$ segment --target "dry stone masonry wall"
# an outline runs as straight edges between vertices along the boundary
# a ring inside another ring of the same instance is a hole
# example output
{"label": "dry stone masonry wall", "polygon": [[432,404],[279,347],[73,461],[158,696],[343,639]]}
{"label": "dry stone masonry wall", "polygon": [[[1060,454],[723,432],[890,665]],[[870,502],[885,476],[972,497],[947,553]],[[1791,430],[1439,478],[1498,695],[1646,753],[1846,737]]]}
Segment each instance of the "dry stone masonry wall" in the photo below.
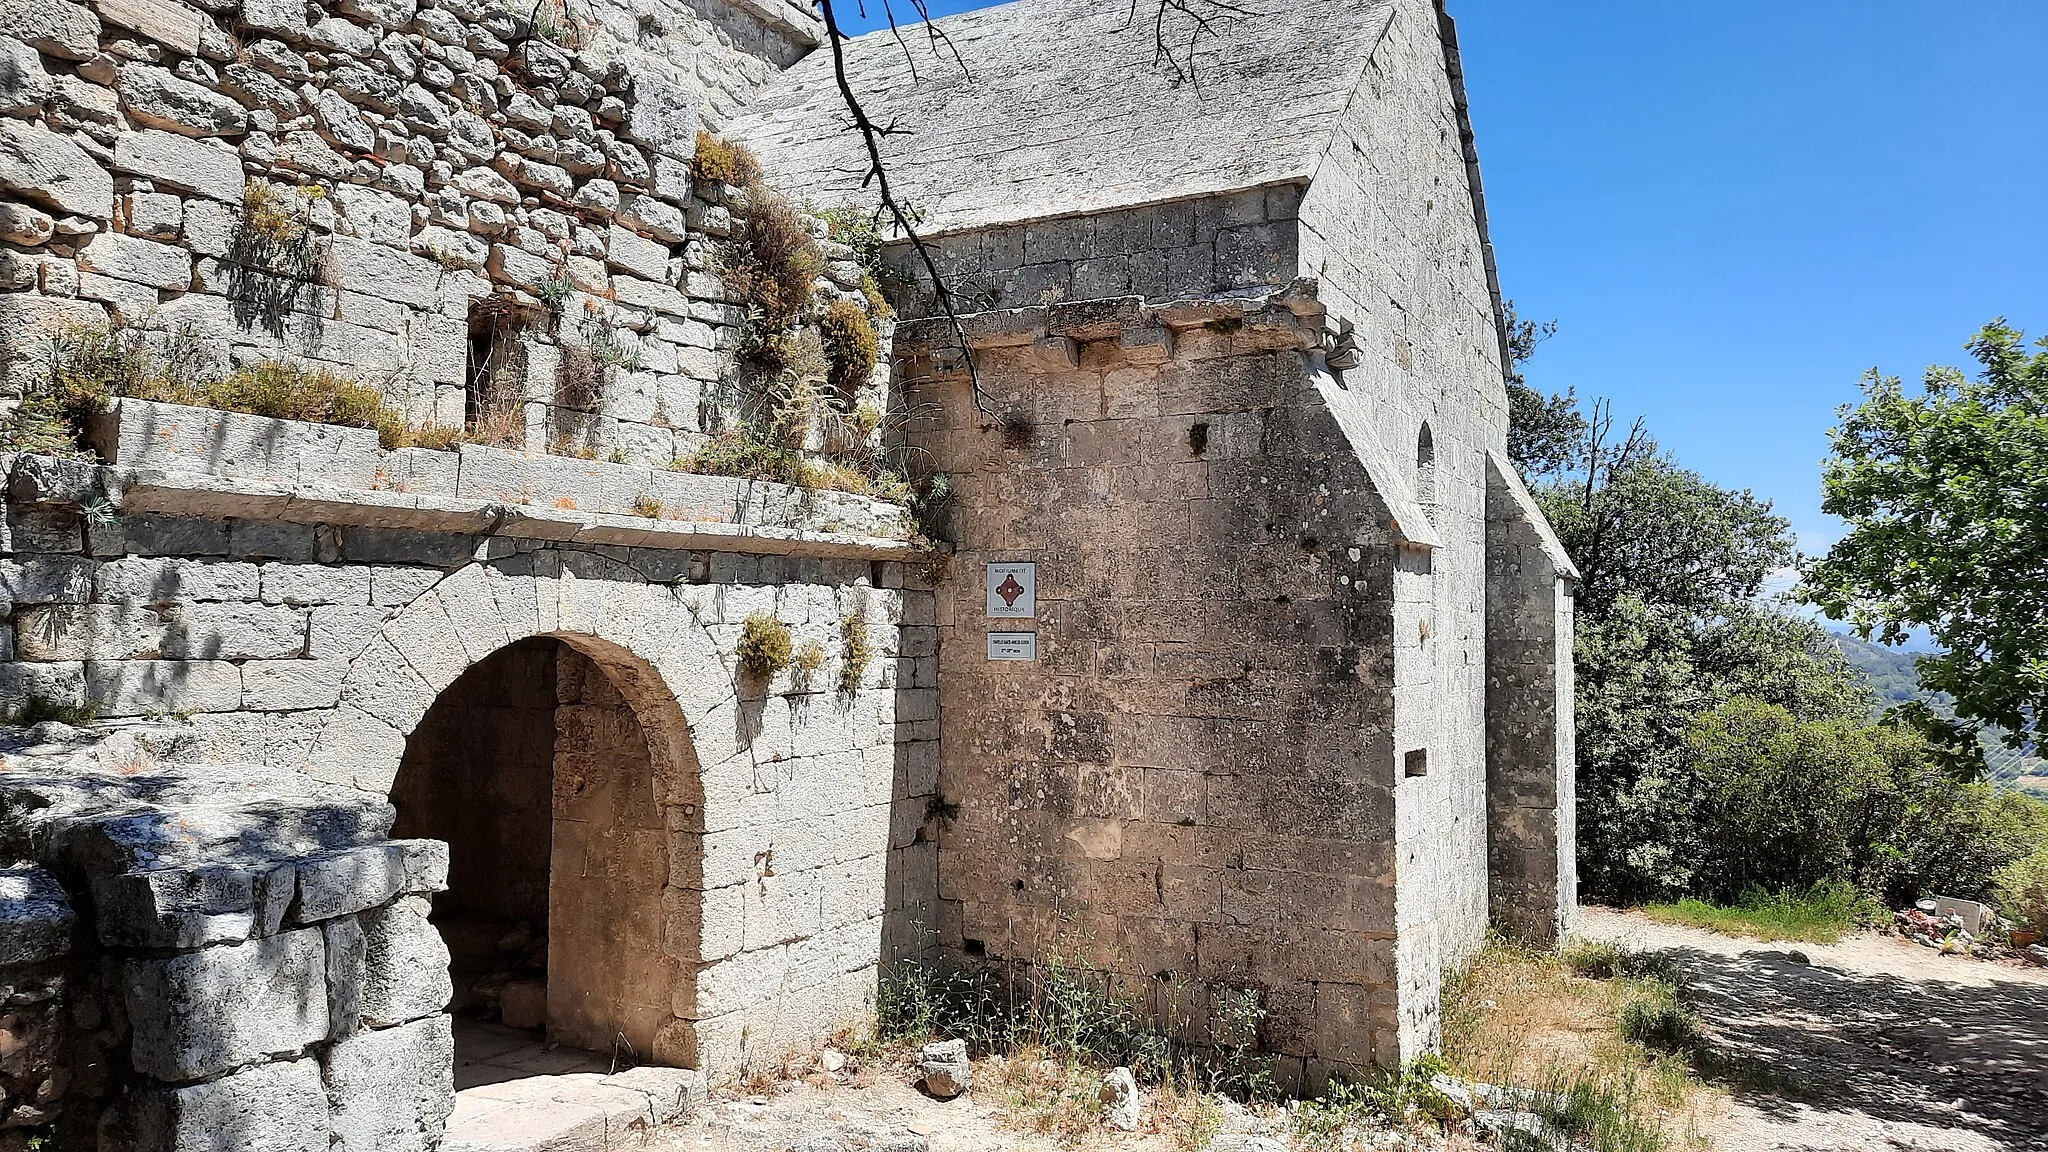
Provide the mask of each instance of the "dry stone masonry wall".
{"label": "dry stone masonry wall", "polygon": [[523,442],[664,463],[694,446],[720,403],[721,356],[744,317],[712,270],[713,248],[731,225],[723,186],[692,187],[690,164],[697,129],[730,115],[751,88],[817,39],[808,8],[783,0],[712,6],[645,0],[509,5],[493,0],[210,1],[196,8],[173,0],[7,0],[0,31],[0,384],[17,398],[48,361],[47,338],[84,325],[111,324],[153,332],[152,347],[184,371],[280,359],[335,369],[377,384],[419,420],[459,427],[489,408]]}

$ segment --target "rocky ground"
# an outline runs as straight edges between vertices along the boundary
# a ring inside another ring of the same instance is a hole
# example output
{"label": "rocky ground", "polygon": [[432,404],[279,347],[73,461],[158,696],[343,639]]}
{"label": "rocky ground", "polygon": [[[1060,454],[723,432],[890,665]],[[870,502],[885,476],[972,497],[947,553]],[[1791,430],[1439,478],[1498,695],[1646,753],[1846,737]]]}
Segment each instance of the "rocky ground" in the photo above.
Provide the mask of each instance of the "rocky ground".
{"label": "rocky ground", "polygon": [[[1895,937],[1863,934],[1831,946],[1797,945],[1767,944],[1652,922],[1636,914],[1588,909],[1581,933],[1673,955],[1690,977],[1696,1004],[1718,1049],[1738,1071],[1724,1086],[1728,1098],[1703,1133],[1717,1152],[2035,1152],[2048,1147],[2048,970],[1935,953]],[[715,1096],[710,1107],[684,1127],[663,1131],[660,1145],[678,1152],[1045,1152],[1076,1144],[1028,1130],[1033,1112],[984,1065],[973,1091],[951,1101],[934,1100],[911,1085],[915,1072],[901,1059],[850,1065]],[[1080,1145],[1103,1152],[1287,1152],[1284,1125],[1239,1109],[1148,1094],[1138,1133],[1089,1132]],[[1369,1134],[1362,1147],[1472,1149],[1484,1146],[1466,1134],[1386,1133]]]}
{"label": "rocky ground", "polygon": [[1690,977],[1695,1002],[1719,1050],[1747,1061],[1760,1073],[1732,1086],[1728,1114],[1707,1134],[1720,1152],[2031,1152],[2048,1147],[2048,969],[1939,954],[1895,936],[1860,934],[1835,945],[1766,944],[1653,922],[1636,914],[1588,910],[1580,931],[1675,956]]}

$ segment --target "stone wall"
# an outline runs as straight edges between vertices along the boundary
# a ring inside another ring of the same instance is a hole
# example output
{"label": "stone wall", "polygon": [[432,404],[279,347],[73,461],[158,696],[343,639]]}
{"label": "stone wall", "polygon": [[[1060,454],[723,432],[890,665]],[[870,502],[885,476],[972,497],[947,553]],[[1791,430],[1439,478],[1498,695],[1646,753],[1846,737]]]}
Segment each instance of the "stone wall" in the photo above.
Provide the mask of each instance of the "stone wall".
{"label": "stone wall", "polygon": [[[1000,310],[1069,301],[1138,296],[1153,300],[1191,299],[1235,291],[1266,289],[1289,282],[1298,275],[1298,212],[1305,185],[1284,183],[1232,193],[927,237],[928,248],[963,310]],[[890,247],[886,261],[911,288],[902,301],[905,316],[933,315],[928,272],[906,243]]]}
{"label": "stone wall", "polygon": [[[124,856],[65,856],[50,866],[106,922],[104,882],[136,886],[138,936],[99,939],[92,958],[135,947],[193,952],[211,984],[171,972],[123,1002],[118,981],[95,997],[132,1017],[166,1011],[194,1044],[237,1044],[235,1028],[299,1029],[261,1052],[298,1052],[300,1065],[115,1068],[69,1118],[132,1126],[137,1148],[209,1125],[234,1132],[241,1099],[353,1148],[413,1146],[342,1112],[301,1117],[303,1092],[350,1076],[426,1139],[446,1110],[428,1079],[417,1092],[386,1080],[447,1073],[448,957],[424,896],[443,886],[447,843],[432,838],[384,846],[393,815],[451,780],[401,782],[401,771],[469,768],[470,781],[424,807],[463,807],[486,827],[405,827],[462,843],[538,841],[550,972],[572,973],[549,1008],[560,1039],[639,1059],[729,1073],[868,1018],[886,933],[906,949],[935,891],[935,848],[921,832],[938,760],[936,633],[922,554],[889,535],[902,510],[865,499],[641,467],[498,452],[381,452],[358,431],[124,401],[101,430],[114,464],[29,456],[8,460],[0,686],[7,707],[91,707],[109,724],[162,729],[128,761],[96,751],[105,789],[66,800],[91,820],[128,812],[121,792],[163,774],[202,779],[262,826],[347,826],[347,836],[277,844],[255,832],[194,844],[140,881]],[[440,853],[438,870],[359,906],[320,915],[265,886],[276,862],[410,845]],[[393,956],[389,992],[419,1012],[378,1018],[374,1044],[328,1034],[337,919],[358,920],[370,957]],[[758,681],[740,673],[734,655],[745,619],[773,617],[826,655],[820,668]],[[540,835],[495,803],[514,783],[490,754],[539,735]],[[518,712],[488,667],[514,659],[538,638],[550,646],[546,680]],[[847,628],[864,629],[873,660],[843,685]],[[170,825],[218,832],[216,817],[193,818],[171,804]],[[383,929],[404,930],[413,952],[378,952]],[[508,859],[486,876],[464,873],[463,888],[503,883]],[[101,1042],[123,1062],[136,1047],[118,1030]],[[240,1005],[222,986],[287,998]]]}
{"label": "stone wall", "polygon": [[1575,812],[1575,688],[1573,670],[1573,586],[1578,573],[1509,462],[1489,455],[1487,613],[1487,704],[1489,852],[1492,920],[1506,935],[1541,946],[1554,946],[1571,930],[1577,915]]}
{"label": "stone wall", "polygon": [[[941,824],[939,943],[959,954],[1028,962],[1060,957],[1111,973],[1122,991],[1205,1040],[1208,996],[1223,989],[1256,988],[1269,1014],[1261,1041],[1290,1087],[1405,1057],[1397,976],[1395,812],[1406,726],[1397,707],[1398,629],[1415,619],[1398,599],[1402,576],[1430,546],[1413,503],[1313,357],[1322,317],[1311,298],[1148,307],[1133,299],[989,314],[970,320],[979,373],[1001,425],[978,412],[934,322],[914,327],[934,345],[906,364],[906,396],[940,413],[910,436],[956,477],[957,575],[939,598],[943,755],[938,792],[959,814]],[[997,620],[985,614],[989,563],[1036,562],[1037,617]],[[990,661],[983,633],[1033,631],[1036,661]],[[1441,821],[1484,819],[1481,799],[1466,813],[1443,807]]]}
{"label": "stone wall", "polygon": [[215,1146],[369,1150],[431,1148],[453,1101],[445,950],[427,920],[428,896],[446,880],[446,846],[432,841],[387,841],[391,811],[382,801],[313,787],[270,788],[228,772],[168,768],[157,756],[177,738],[160,730],[128,729],[101,737],[49,722],[9,736],[0,838],[10,856],[39,860],[81,908],[80,954],[69,968],[62,1039],[70,1060],[48,1074],[59,1092],[72,1081],[61,1109],[48,1109],[58,1146],[88,1146],[97,1128],[102,1146],[157,1150]]}
{"label": "stone wall", "polygon": [[18,867],[0,870],[0,898],[8,914],[0,921],[0,1029],[9,1041],[0,1059],[0,1147],[7,1152],[25,1152],[30,1134],[58,1118],[74,1078],[72,1014],[77,1004],[67,963],[72,952],[75,918],[70,902],[57,879],[42,868]]}
{"label": "stone wall", "polygon": [[1396,617],[1400,752],[1424,754],[1426,774],[1404,777],[1396,792],[1404,1052],[1433,1043],[1439,1028],[1434,1009],[1440,977],[1480,945],[1487,923],[1487,749],[1485,740],[1486,453],[1505,449],[1506,401],[1485,244],[1473,201],[1458,91],[1454,91],[1434,0],[1400,0],[1300,207],[1303,274],[1314,276],[1333,323],[1349,320],[1363,363],[1344,374],[1345,398],[1418,496],[1441,547],[1400,575],[1402,605]]}
{"label": "stone wall", "polygon": [[693,188],[688,173],[697,127],[729,117],[753,87],[818,40],[808,7],[785,0],[620,0],[522,5],[489,0],[338,0],[306,7],[294,2],[9,0],[0,23],[0,399],[16,396],[42,372],[47,337],[83,325],[111,323],[154,333],[148,343],[185,373],[273,359],[326,367],[375,383],[416,418],[456,426],[495,407],[527,443],[663,462],[691,449],[723,404],[721,355],[745,318],[711,270],[712,248],[730,225],[723,187]]}

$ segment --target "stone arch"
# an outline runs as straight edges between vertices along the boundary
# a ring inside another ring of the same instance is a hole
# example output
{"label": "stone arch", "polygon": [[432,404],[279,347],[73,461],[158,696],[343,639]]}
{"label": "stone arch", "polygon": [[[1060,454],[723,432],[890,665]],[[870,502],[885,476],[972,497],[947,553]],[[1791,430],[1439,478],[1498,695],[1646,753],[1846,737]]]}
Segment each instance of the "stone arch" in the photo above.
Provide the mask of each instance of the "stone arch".
{"label": "stone arch", "polygon": [[742,756],[737,687],[726,657],[698,618],[700,589],[629,581],[507,574],[477,563],[444,578],[380,627],[349,663],[338,708],[328,717],[305,768],[315,776],[387,795],[397,781],[408,741],[440,698],[473,668],[520,641],[553,638],[594,665],[630,708],[646,744],[651,801],[660,811],[667,837],[667,874],[659,889],[659,957],[620,957],[620,963],[659,963],[672,989],[670,1020],[635,1055],[669,1065],[698,1066],[696,982],[700,960],[704,836],[707,825],[703,769]]}

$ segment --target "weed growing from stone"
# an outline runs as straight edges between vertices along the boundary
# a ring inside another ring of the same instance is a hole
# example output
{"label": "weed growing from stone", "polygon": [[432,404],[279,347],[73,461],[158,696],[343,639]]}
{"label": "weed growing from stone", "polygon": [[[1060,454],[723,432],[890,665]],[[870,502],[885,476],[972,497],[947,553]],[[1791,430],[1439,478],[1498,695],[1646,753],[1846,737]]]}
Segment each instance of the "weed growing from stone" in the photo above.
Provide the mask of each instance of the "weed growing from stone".
{"label": "weed growing from stone", "polygon": [[843,660],[840,673],[840,691],[851,696],[858,691],[874,654],[866,623],[861,612],[857,610],[845,616],[841,622],[843,641]]}
{"label": "weed growing from stone", "polygon": [[799,689],[807,691],[812,687],[812,681],[828,660],[828,655],[823,645],[817,639],[809,639],[797,648],[791,659],[792,675]]}
{"label": "weed growing from stone", "polygon": [[9,716],[7,722],[16,726],[27,727],[48,721],[54,721],[76,727],[88,725],[98,719],[98,710],[95,706],[63,704],[40,696],[31,696]]}
{"label": "weed growing from stone", "polygon": [[877,364],[880,353],[880,335],[866,308],[848,299],[839,299],[828,306],[818,323],[825,356],[829,363],[827,382],[841,398],[851,398],[868,385]]}
{"label": "weed growing from stone", "polygon": [[789,665],[793,656],[793,642],[789,628],[771,615],[756,613],[746,618],[736,652],[737,661],[743,674],[755,680],[767,680]]}
{"label": "weed growing from stone", "polygon": [[690,169],[693,183],[700,186],[730,185],[744,187],[759,180],[763,174],[758,162],[750,150],[740,144],[727,142],[707,131],[699,130]]}
{"label": "weed growing from stone", "polygon": [[630,507],[634,515],[650,519],[661,519],[665,510],[663,501],[648,494],[642,494],[635,497]]}

